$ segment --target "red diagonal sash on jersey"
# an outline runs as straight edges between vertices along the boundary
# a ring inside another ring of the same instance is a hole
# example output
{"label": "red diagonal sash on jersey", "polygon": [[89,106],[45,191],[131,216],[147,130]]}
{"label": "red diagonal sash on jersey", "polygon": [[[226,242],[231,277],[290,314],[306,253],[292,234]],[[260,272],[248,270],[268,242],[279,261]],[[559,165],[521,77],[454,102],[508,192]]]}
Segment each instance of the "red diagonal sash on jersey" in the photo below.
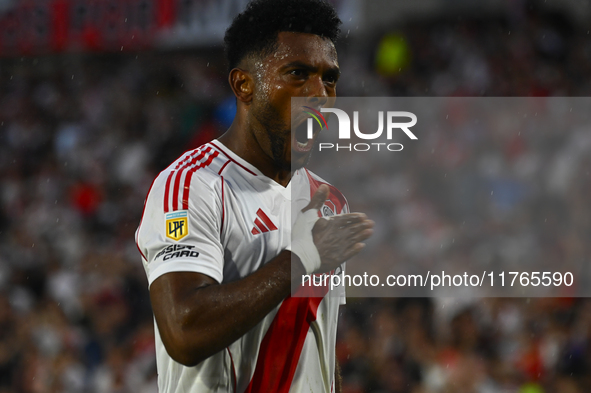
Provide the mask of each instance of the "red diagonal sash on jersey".
{"label": "red diagonal sash on jersey", "polygon": [[[283,301],[261,344],[254,373],[245,393],[267,392],[280,393],[288,393],[290,389],[308,330],[312,321],[316,320],[317,312],[319,305],[328,291],[328,286],[322,287],[306,286],[299,289],[296,296],[309,296],[307,297],[289,297]],[[341,212],[346,202],[338,190],[329,184],[331,191],[330,198],[338,207],[338,212]],[[322,183],[316,180],[306,171],[310,184],[310,194],[313,195]]]}
{"label": "red diagonal sash on jersey", "polygon": [[284,300],[265,336],[261,344],[254,374],[247,388],[244,393],[270,392],[279,393],[288,393],[295,373],[306,336],[312,321],[316,320],[317,309],[324,296],[328,291],[328,287],[311,287],[316,291],[312,294],[321,297],[290,297]]}

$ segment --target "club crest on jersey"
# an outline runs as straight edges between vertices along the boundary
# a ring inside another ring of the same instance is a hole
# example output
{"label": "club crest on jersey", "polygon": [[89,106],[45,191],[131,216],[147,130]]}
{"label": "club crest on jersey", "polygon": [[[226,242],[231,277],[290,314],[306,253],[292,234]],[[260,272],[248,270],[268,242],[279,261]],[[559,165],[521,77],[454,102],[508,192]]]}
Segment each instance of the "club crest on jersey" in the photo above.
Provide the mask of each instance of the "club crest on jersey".
{"label": "club crest on jersey", "polygon": [[176,241],[181,239],[188,235],[189,231],[188,224],[188,213],[185,209],[184,211],[177,211],[166,214],[165,219],[166,219],[165,223],[166,227],[165,231],[167,237]]}
{"label": "club crest on jersey", "polygon": [[322,207],[322,215],[323,217],[327,217],[334,216],[335,214],[336,207],[335,207],[333,202],[329,200],[326,200],[324,205]]}

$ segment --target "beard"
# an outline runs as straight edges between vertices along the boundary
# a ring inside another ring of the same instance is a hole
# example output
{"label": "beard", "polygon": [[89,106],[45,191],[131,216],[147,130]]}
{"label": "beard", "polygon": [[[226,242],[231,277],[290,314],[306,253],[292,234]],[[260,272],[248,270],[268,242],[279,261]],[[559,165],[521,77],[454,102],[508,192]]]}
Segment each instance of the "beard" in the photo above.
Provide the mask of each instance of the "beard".
{"label": "beard", "polygon": [[292,163],[285,159],[285,147],[290,144],[291,138],[291,127],[281,120],[281,116],[278,110],[265,100],[260,100],[265,104],[259,109],[254,111],[254,116],[262,127],[265,134],[269,141],[271,152],[271,157],[279,170],[292,171]]}

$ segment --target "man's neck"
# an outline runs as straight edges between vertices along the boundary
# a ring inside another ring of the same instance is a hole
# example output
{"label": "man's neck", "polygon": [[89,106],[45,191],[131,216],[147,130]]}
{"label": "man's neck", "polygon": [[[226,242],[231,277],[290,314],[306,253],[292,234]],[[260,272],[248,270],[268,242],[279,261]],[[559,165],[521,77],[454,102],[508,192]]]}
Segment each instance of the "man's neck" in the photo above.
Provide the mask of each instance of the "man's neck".
{"label": "man's neck", "polygon": [[292,173],[290,169],[279,168],[272,158],[267,155],[253,137],[246,130],[238,128],[241,127],[235,121],[231,126],[218,140],[234,153],[258,169],[261,173],[284,187],[288,185],[292,177]]}

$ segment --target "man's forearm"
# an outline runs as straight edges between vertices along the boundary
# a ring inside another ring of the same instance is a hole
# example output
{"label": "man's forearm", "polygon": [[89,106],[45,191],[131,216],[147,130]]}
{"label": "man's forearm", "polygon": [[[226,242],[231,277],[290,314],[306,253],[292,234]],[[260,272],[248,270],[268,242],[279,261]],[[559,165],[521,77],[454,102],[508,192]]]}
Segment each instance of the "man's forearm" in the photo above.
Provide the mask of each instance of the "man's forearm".
{"label": "man's forearm", "polygon": [[[179,363],[189,366],[197,364],[228,346],[246,333],[258,323],[285,298],[290,295],[292,270],[291,264],[292,254],[288,251],[284,251],[275,258],[254,273],[237,281],[225,284],[218,284],[208,277],[197,273],[169,273],[155,280],[151,287],[150,294],[158,327],[169,355]],[[298,276],[305,273],[303,267],[299,262],[294,267]],[[196,279],[194,285],[187,285],[187,280]],[[203,281],[203,277],[211,281]]]}

